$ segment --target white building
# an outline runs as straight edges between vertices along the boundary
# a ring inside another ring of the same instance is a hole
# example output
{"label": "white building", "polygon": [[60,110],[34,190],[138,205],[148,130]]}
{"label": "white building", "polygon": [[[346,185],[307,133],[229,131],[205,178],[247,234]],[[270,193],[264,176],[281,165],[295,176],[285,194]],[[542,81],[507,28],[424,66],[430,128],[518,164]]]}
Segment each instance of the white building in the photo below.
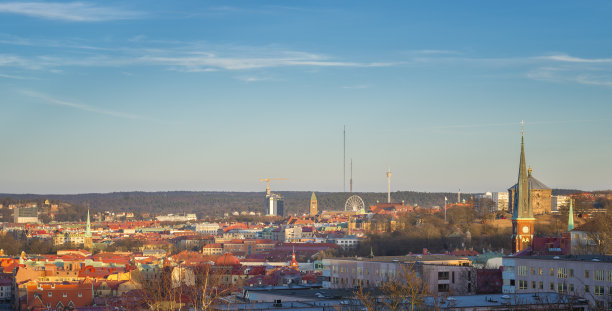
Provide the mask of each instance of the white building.
{"label": "white building", "polygon": [[38,217],[38,209],[35,205],[31,207],[16,207],[14,210],[14,222],[17,223],[37,223],[39,222]]}
{"label": "white building", "polygon": [[589,300],[591,306],[602,310],[612,308],[612,256],[586,256],[526,256],[504,257],[503,262],[504,266],[502,275],[503,279],[502,293],[535,293],[554,292],[573,295]]}
{"label": "white building", "polygon": [[204,234],[215,235],[218,233],[219,228],[220,228],[218,223],[210,223],[204,222],[206,223],[202,223],[196,224],[195,229],[196,232]]}
{"label": "white building", "polygon": [[347,249],[352,249],[357,247],[359,242],[359,238],[357,236],[353,235],[346,235],[342,237],[332,237],[328,238],[326,242],[328,243],[332,243],[337,244],[340,248]]}
{"label": "white building", "polygon": [[196,214],[187,214],[179,215],[169,214],[167,215],[163,216],[158,216],[155,218],[159,221],[178,222],[196,221],[198,219],[197,218]]}
{"label": "white building", "polygon": [[551,196],[551,212],[553,213],[557,213],[561,207],[565,206],[569,206],[569,204],[571,197],[567,196],[559,195],[555,196]]}
{"label": "white building", "polygon": [[495,202],[495,206],[497,211],[504,211],[508,210],[508,203],[509,201],[508,192],[494,192],[491,197],[494,202]]}

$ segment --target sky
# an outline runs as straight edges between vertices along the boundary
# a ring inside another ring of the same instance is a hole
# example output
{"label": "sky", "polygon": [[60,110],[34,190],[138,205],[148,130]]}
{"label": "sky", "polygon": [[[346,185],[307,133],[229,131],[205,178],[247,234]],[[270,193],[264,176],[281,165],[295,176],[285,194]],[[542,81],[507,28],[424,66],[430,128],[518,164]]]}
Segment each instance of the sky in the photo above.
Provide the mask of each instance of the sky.
{"label": "sky", "polygon": [[[129,191],[264,191],[260,178],[286,178],[272,183],[272,190],[348,191],[352,160],[353,191],[386,192],[386,169],[392,170],[392,191],[465,192],[504,191],[517,181],[522,119],[525,123],[526,160],[536,178],[552,188],[595,190],[612,189],[612,18],[611,1],[514,1],[511,6],[501,1],[144,1],[0,2],[0,193],[72,193]],[[343,131],[346,126],[346,177],[343,177]]]}

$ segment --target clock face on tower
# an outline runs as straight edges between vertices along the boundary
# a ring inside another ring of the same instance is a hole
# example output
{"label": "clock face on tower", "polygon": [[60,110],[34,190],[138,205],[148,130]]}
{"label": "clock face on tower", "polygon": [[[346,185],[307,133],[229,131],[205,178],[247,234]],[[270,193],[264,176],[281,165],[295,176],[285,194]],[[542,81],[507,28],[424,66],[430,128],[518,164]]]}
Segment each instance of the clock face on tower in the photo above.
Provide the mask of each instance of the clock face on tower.
{"label": "clock face on tower", "polygon": [[522,229],[523,234],[524,233],[528,233],[529,231],[529,227],[528,226],[524,226]]}

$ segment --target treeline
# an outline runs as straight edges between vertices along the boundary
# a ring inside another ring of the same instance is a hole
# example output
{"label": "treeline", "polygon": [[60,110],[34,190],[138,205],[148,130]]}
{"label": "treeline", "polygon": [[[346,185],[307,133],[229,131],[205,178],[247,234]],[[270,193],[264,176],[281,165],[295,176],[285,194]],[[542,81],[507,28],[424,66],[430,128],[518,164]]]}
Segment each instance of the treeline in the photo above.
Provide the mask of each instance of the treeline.
{"label": "treeline", "polygon": [[[265,194],[261,192],[203,192],[173,191],[171,192],[124,192],[65,195],[6,194],[0,194],[0,198],[4,197],[8,200],[21,201],[34,200],[41,201],[45,199],[70,203],[76,207],[83,209],[88,205],[94,213],[107,210],[117,212],[128,211],[159,214],[174,213],[197,213],[198,217],[219,216],[236,211],[258,212],[265,213]],[[379,202],[387,202],[387,193],[372,193],[316,192],[320,210],[343,210],[346,200],[352,195],[359,195],[364,201],[366,208]],[[391,193],[392,200],[397,203],[404,202],[408,205],[416,204],[422,207],[442,206],[446,196],[449,203],[454,203],[457,197],[457,193],[398,191]],[[280,191],[285,201],[285,210],[287,214],[307,214],[312,191]],[[553,190],[554,194],[564,194],[578,192],[577,190]],[[461,199],[469,200],[474,196],[471,194],[462,194]],[[76,214],[74,218],[83,216]]]}
{"label": "treeline", "polygon": [[[173,192],[121,192],[98,194],[57,195],[11,194],[0,194],[0,197],[6,197],[16,201],[36,200],[40,201],[46,199],[67,202],[77,206],[89,206],[94,211],[133,211],[141,213],[153,213],[157,214],[172,213],[197,213],[199,217],[214,215],[218,216],[235,211],[260,212],[265,214],[265,194],[261,192],[191,192],[175,191]],[[386,193],[342,193],[316,192],[320,210],[343,210],[346,200],[352,195],[358,195],[364,200],[366,207],[381,202],[386,202],[387,197]],[[405,191],[392,192],[392,198],[394,202],[404,202],[411,205],[416,204],[423,207],[429,207],[443,204],[445,196],[453,199],[457,194],[447,193],[432,193]],[[300,191],[282,191],[286,213],[293,214],[302,214],[308,211],[310,199],[312,192]]]}
{"label": "treeline", "polygon": [[0,234],[0,249],[2,249],[6,255],[14,256],[19,255],[23,250],[28,254],[49,254],[54,253],[58,250],[53,245],[53,239],[27,238],[25,232],[21,231],[16,231],[14,232],[7,232]]}
{"label": "treeline", "polygon": [[[491,222],[496,215],[491,213],[483,217],[479,216],[474,209],[467,207],[457,207],[447,210],[447,219],[445,223],[443,213],[432,214],[420,213],[412,213],[400,218],[397,230],[386,232],[369,234],[366,240],[360,243],[358,249],[341,255],[351,255],[368,256],[371,251],[377,256],[394,256],[405,255],[409,253],[422,253],[424,247],[433,253],[441,253],[448,250],[472,248],[480,252],[484,249],[498,251],[502,249],[509,250],[511,246],[511,227],[491,225]],[[380,222],[389,221],[381,217]]]}

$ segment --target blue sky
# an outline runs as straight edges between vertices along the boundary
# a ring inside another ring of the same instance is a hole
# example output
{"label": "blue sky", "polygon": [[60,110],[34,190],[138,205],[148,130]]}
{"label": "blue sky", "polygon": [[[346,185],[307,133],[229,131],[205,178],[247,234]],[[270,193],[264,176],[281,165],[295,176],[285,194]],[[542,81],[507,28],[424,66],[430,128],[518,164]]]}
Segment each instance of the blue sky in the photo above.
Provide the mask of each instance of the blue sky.
{"label": "blue sky", "polygon": [[342,128],[347,125],[347,162],[353,159],[354,191],[386,191],[385,170],[392,168],[392,190],[443,191],[503,191],[516,181],[520,147],[520,120],[525,120],[527,161],[537,178],[553,188],[612,189],[612,102],[612,3],[605,1],[519,1],[510,6],[498,1],[132,1],[76,2],[0,2],[0,137],[4,145],[0,157],[0,192],[65,193],[124,191],[193,190],[262,191],[266,186],[258,178],[283,177],[289,180],[272,184],[273,190],[342,191]]}

